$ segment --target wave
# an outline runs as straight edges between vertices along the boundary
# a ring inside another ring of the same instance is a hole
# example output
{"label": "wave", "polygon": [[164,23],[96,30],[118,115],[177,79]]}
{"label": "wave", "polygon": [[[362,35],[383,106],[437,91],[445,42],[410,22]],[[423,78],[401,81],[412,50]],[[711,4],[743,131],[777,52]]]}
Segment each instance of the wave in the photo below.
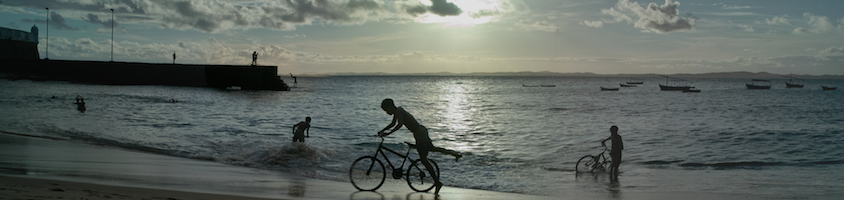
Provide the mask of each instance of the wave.
{"label": "wave", "polygon": [[83,142],[94,145],[105,146],[118,147],[133,150],[158,154],[171,156],[175,156],[188,157],[191,153],[175,150],[170,150],[162,149],[140,145],[102,138],[94,137],[83,134],[64,134],[67,138],[58,137],[50,136],[36,135],[26,134],[4,131],[0,131],[1,133],[20,136],[37,138],[61,141],[78,141]]}
{"label": "wave", "polygon": [[755,161],[733,162],[717,162],[711,163],[689,162],[685,162],[685,160],[655,160],[642,162],[640,164],[656,167],[671,166],[676,166],[684,168],[702,168],[725,169],[738,169],[757,168],[766,167],[789,166],[806,166],[829,165],[833,165],[844,164],[844,160],[834,160],[812,161],[807,160],[794,162],[769,162]]}
{"label": "wave", "polygon": [[685,167],[710,167],[718,169],[744,168],[752,168],[772,166],[783,166],[787,163],[777,162],[766,162],[750,161],[748,162],[734,162],[712,163],[683,163],[678,166]]}

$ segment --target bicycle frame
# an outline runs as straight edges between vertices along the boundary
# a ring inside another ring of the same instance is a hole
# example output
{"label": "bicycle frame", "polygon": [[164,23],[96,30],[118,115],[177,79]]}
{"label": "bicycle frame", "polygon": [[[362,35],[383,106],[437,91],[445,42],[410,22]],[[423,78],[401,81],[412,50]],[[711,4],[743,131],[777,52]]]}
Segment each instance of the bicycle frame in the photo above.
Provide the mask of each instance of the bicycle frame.
{"label": "bicycle frame", "polygon": [[[577,162],[575,167],[575,171],[580,172],[593,172],[596,170],[600,170],[602,171],[606,169],[612,161],[605,156],[611,151],[606,145],[601,145],[604,147],[603,151],[596,155],[586,155],[581,158]],[[581,168],[582,165],[586,168]]]}
{"label": "bicycle frame", "polygon": [[606,165],[611,162],[610,160],[606,158],[606,154],[610,151],[608,147],[604,146],[604,151],[595,156],[598,160],[599,161],[598,163],[601,168],[601,169],[605,169],[607,167]]}
{"label": "bicycle frame", "polygon": [[[379,147],[373,157],[377,158],[379,154],[381,155],[388,164],[393,171],[393,175],[392,173],[394,179],[399,179],[404,175],[403,172],[404,165],[406,164],[409,157],[409,153],[412,148],[413,147],[409,147],[406,153],[403,155],[395,151],[384,146],[383,143],[385,139],[381,136],[381,142],[379,143]],[[392,162],[387,155],[384,150],[402,158],[403,160],[401,166],[397,168],[392,164]]]}

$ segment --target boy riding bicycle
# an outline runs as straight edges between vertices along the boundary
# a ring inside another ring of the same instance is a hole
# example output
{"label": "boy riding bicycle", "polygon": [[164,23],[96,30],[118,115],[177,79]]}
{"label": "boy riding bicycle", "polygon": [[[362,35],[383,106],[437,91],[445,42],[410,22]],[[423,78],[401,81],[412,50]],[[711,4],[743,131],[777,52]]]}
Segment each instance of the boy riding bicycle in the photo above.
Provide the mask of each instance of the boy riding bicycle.
{"label": "boy riding bicycle", "polygon": [[[427,158],[428,152],[432,151],[432,150],[453,155],[459,158],[460,156],[458,153],[440,148],[434,147],[428,134],[428,130],[423,126],[409,113],[400,107],[396,107],[392,99],[384,99],[381,104],[381,108],[389,115],[393,115],[393,118],[390,124],[378,133],[379,136],[386,136],[398,130],[403,126],[412,132],[416,141],[416,148],[422,163],[425,166],[435,182],[435,194],[437,194],[443,185],[440,181],[439,177],[430,163]],[[388,132],[385,132],[392,127],[393,129]]]}

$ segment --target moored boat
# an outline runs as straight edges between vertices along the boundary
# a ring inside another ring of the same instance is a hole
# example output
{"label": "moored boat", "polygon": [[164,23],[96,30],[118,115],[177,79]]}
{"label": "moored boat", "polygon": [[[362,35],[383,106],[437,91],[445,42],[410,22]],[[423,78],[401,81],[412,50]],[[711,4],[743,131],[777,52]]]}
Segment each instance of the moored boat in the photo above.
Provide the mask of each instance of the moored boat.
{"label": "moored boat", "polygon": [[831,87],[825,86],[821,86],[822,88],[822,90],[835,90],[838,88],[836,87]]}
{"label": "moored boat", "polygon": [[691,81],[688,81],[688,80],[664,76],[666,79],[666,83],[665,85],[661,84],[659,84],[661,90],[664,91],[682,91],[689,90],[696,87],[694,87],[687,84]]}
{"label": "moored boat", "polygon": [[636,85],[630,84],[620,84],[621,87],[638,87]]}
{"label": "moored boat", "polygon": [[601,91],[617,91],[620,89],[618,88],[614,88],[600,87],[601,89]]}
{"label": "moored boat", "polygon": [[769,80],[759,79],[752,79],[750,83],[746,83],[747,90],[748,89],[770,89],[771,87],[770,82]]}
{"label": "moored boat", "polygon": [[803,79],[795,78],[792,73],[790,75],[786,77],[789,77],[789,80],[785,82],[787,88],[803,88],[804,86],[804,85],[801,80]]}

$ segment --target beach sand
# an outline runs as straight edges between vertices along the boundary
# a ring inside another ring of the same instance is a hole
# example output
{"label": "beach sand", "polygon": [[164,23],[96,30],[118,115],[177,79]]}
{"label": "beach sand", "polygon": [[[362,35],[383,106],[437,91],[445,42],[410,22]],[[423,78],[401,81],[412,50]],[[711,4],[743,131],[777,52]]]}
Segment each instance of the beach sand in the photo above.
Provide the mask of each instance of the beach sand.
{"label": "beach sand", "polygon": [[[58,140],[29,137],[0,133],[0,200],[11,199],[141,199],[150,200],[203,199],[387,199],[395,200],[410,199],[475,200],[487,199],[498,200],[523,199],[527,200],[544,199],[585,199],[589,200],[612,199],[641,199],[656,200],[681,199],[685,200],[708,199],[836,199],[835,195],[829,196],[804,198],[797,196],[763,196],[751,194],[726,194],[693,190],[669,191],[657,188],[641,189],[625,187],[590,187],[577,186],[577,182],[561,180],[558,192],[551,196],[540,196],[450,187],[443,187],[439,195],[413,192],[404,181],[388,179],[382,187],[374,192],[359,192],[347,181],[322,180],[284,172],[220,164],[216,162],[182,158],[95,145],[82,144]],[[673,176],[649,178],[653,179],[671,180]],[[636,177],[620,177],[630,180]]]}
{"label": "beach sand", "polygon": [[226,200],[224,199],[253,200],[266,199],[260,198],[215,194],[189,192],[155,189],[114,186],[76,182],[43,179],[31,178],[25,178],[6,176],[0,176],[0,199],[68,199],[91,200],[139,199],[160,200],[189,199]]}
{"label": "beach sand", "polygon": [[[405,183],[399,180],[387,180],[383,186],[375,192],[359,192],[348,182],[314,179],[290,173],[227,165],[214,162],[166,156],[109,147],[74,143],[52,139],[35,138],[5,134],[0,135],[0,199],[162,199],[166,200],[171,199],[434,199],[438,197],[434,194],[413,192]],[[449,187],[443,187],[438,199],[557,199],[548,197]]]}

